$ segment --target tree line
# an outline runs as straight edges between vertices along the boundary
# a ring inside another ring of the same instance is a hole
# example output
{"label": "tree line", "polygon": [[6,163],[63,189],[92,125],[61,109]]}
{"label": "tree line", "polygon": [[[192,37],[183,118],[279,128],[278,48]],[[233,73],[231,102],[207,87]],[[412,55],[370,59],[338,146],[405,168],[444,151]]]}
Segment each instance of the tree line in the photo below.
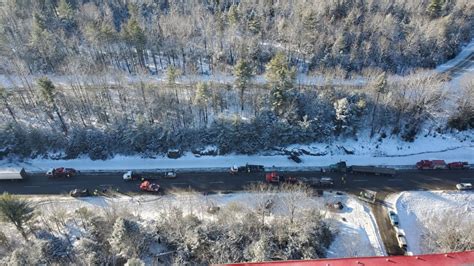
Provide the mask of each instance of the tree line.
{"label": "tree line", "polygon": [[284,52],[292,64],[305,73],[321,72],[335,68],[350,73],[358,73],[368,68],[374,68],[393,73],[405,73],[415,68],[432,67],[445,61],[458,53],[462,45],[472,38],[474,25],[474,5],[468,0],[393,1],[383,0],[280,1],[234,0],[182,1],[177,0],[105,1],[61,0],[9,0],[0,6],[0,22],[2,34],[0,40],[0,54],[3,58],[2,72],[12,74],[60,73],[79,74],[106,73],[116,70],[131,74],[157,74],[170,67],[175,67],[185,74],[229,73],[239,60],[250,60],[256,73],[263,73],[265,64],[278,52]]}
{"label": "tree line", "polygon": [[[440,134],[453,130],[466,130],[474,127],[472,100],[474,96],[470,81],[459,82],[459,93],[448,95],[442,76],[424,72],[418,72],[402,77],[381,72],[373,74],[366,85],[336,85],[314,86],[298,85],[295,81],[295,71],[283,53],[279,53],[266,65],[268,82],[264,84],[252,83],[252,76],[245,70],[248,66],[245,61],[239,62],[234,70],[237,76],[233,85],[211,82],[199,82],[188,84],[177,84],[171,76],[168,84],[153,84],[142,82],[132,84],[122,83],[110,84],[103,80],[78,82],[72,82],[70,86],[56,85],[46,77],[40,78],[29,88],[14,90],[1,89],[0,94],[4,109],[2,116],[5,122],[1,126],[2,156],[15,155],[26,158],[59,154],[60,158],[75,158],[84,154],[93,159],[106,159],[116,154],[153,156],[175,148],[185,151],[199,150],[209,145],[217,146],[220,155],[232,152],[251,154],[296,143],[328,142],[340,138],[357,138],[366,134],[381,141],[388,136],[397,136],[407,141],[413,141],[423,128],[429,128],[429,134]],[[446,109],[445,102],[450,100],[455,108]]]}

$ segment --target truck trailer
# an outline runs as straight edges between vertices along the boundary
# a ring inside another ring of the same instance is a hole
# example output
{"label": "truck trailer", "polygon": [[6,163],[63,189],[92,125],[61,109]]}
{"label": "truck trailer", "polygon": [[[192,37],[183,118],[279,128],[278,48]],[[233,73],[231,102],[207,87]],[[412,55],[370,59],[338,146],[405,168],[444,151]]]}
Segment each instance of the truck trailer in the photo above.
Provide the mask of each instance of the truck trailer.
{"label": "truck trailer", "polygon": [[351,166],[348,168],[348,172],[353,173],[365,174],[384,175],[393,176],[396,174],[396,170],[393,168],[380,167],[372,166],[357,166],[353,165],[355,166]]}
{"label": "truck trailer", "polygon": [[0,169],[0,180],[21,180],[25,178],[27,174],[24,168],[8,168],[6,169]]}

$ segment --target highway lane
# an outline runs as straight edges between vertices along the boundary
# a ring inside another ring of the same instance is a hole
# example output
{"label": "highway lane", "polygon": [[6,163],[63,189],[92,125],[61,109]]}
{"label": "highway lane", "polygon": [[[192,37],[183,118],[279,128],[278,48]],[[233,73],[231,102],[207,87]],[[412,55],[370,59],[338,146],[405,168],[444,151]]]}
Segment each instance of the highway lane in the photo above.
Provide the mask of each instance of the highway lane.
{"label": "highway lane", "polygon": [[[474,183],[474,170],[401,170],[393,177],[368,175],[348,174],[343,182],[341,179],[342,173],[302,172],[282,172],[282,174],[300,177],[313,177],[330,176],[334,178],[336,184],[332,189],[356,193],[363,189],[369,189],[377,191],[395,192],[409,190],[431,190],[454,189],[457,183],[466,182]],[[138,192],[139,181],[124,181],[121,173],[103,172],[105,173],[82,173],[71,178],[52,179],[40,174],[31,174],[22,181],[0,181],[0,192],[8,192],[14,194],[59,194],[66,193],[75,188],[86,188],[90,190],[99,189],[117,189],[124,193],[131,192]],[[165,191],[175,188],[191,188],[195,190],[205,192],[232,191],[243,190],[248,184],[264,181],[264,173],[244,173],[236,175],[232,175],[226,172],[184,172],[178,172],[177,179],[166,179],[158,177],[158,173],[145,173],[144,176],[155,177],[156,181]]]}

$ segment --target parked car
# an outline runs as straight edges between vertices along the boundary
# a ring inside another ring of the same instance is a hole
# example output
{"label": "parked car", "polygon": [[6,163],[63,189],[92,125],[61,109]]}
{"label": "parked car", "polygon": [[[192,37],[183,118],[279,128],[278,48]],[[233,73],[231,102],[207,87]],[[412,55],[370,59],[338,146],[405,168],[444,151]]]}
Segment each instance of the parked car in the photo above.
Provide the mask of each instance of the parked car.
{"label": "parked car", "polygon": [[62,167],[58,168],[53,168],[49,169],[46,173],[46,176],[56,178],[66,177],[68,178],[73,176],[77,174],[80,171],[78,171],[73,168],[67,168]]}
{"label": "parked car", "polygon": [[472,190],[473,188],[472,184],[470,183],[459,183],[461,184],[457,184],[456,187],[459,190]]}
{"label": "parked car", "polygon": [[172,179],[177,177],[177,175],[176,171],[172,171],[174,170],[170,171],[169,171],[164,174],[164,178],[167,178]]}
{"label": "parked car", "polygon": [[321,186],[333,186],[334,184],[334,182],[332,178],[330,177],[321,177],[320,182]]}
{"label": "parked car", "polygon": [[398,217],[396,213],[392,211],[388,211],[390,212],[388,213],[390,221],[393,226],[398,226],[399,222],[399,221]]}
{"label": "parked car", "polygon": [[139,187],[140,190],[146,192],[159,192],[160,188],[159,184],[153,183],[147,180],[142,182]]}
{"label": "parked car", "polygon": [[70,192],[70,196],[75,197],[86,197],[91,196],[91,195],[88,189],[75,189],[71,191]]}
{"label": "parked car", "polygon": [[399,245],[399,247],[403,249],[405,251],[407,251],[407,241],[405,236],[402,232],[398,231],[397,234],[397,238]]}

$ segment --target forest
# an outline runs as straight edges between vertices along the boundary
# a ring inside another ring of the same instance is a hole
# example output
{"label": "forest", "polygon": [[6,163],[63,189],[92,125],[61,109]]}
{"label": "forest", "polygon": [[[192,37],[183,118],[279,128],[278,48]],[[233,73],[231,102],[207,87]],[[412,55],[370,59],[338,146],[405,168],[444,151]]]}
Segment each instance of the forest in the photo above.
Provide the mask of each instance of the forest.
{"label": "forest", "polygon": [[[474,4],[469,0],[393,1],[334,0],[330,1],[177,1],[167,0],[147,1],[11,0],[0,5],[0,55],[3,59],[0,69],[3,79],[13,81],[14,85],[0,88],[0,102],[2,106],[0,132],[1,157],[13,155],[25,158],[56,154],[61,158],[74,158],[85,154],[94,159],[106,159],[116,154],[139,154],[152,156],[171,149],[198,150],[210,145],[217,146],[219,155],[233,152],[251,154],[295,143],[328,142],[343,138],[356,138],[365,134],[377,140],[393,135],[410,142],[426,127],[429,135],[474,128],[474,94],[471,76],[459,83],[455,97],[449,94],[449,76],[428,70],[456,55],[474,35]],[[307,84],[304,79],[319,78],[321,84]],[[350,82],[356,78],[363,79],[362,83]]]}
{"label": "forest", "polygon": [[[149,211],[141,210],[141,216],[129,207],[111,203],[101,207],[94,205],[94,201],[99,202],[110,197],[120,197],[120,195],[106,194],[104,199],[90,199],[92,203],[82,207],[75,207],[74,203],[64,204],[64,198],[54,199],[43,198],[40,202],[7,194],[0,195],[0,263],[7,265],[125,265],[186,265],[228,263],[233,262],[306,259],[325,257],[327,249],[335,237],[336,229],[331,227],[329,219],[323,218],[322,211],[318,206],[301,207],[300,200],[310,201],[308,188],[300,186],[288,186],[277,191],[272,188],[261,186],[258,193],[255,189],[250,196],[257,202],[254,208],[239,202],[233,202],[218,208],[201,210],[202,193],[190,191],[180,191],[175,200],[155,199],[155,208],[148,205]],[[287,210],[282,214],[273,213],[276,208]],[[268,206],[269,199],[274,202],[273,207]]]}

